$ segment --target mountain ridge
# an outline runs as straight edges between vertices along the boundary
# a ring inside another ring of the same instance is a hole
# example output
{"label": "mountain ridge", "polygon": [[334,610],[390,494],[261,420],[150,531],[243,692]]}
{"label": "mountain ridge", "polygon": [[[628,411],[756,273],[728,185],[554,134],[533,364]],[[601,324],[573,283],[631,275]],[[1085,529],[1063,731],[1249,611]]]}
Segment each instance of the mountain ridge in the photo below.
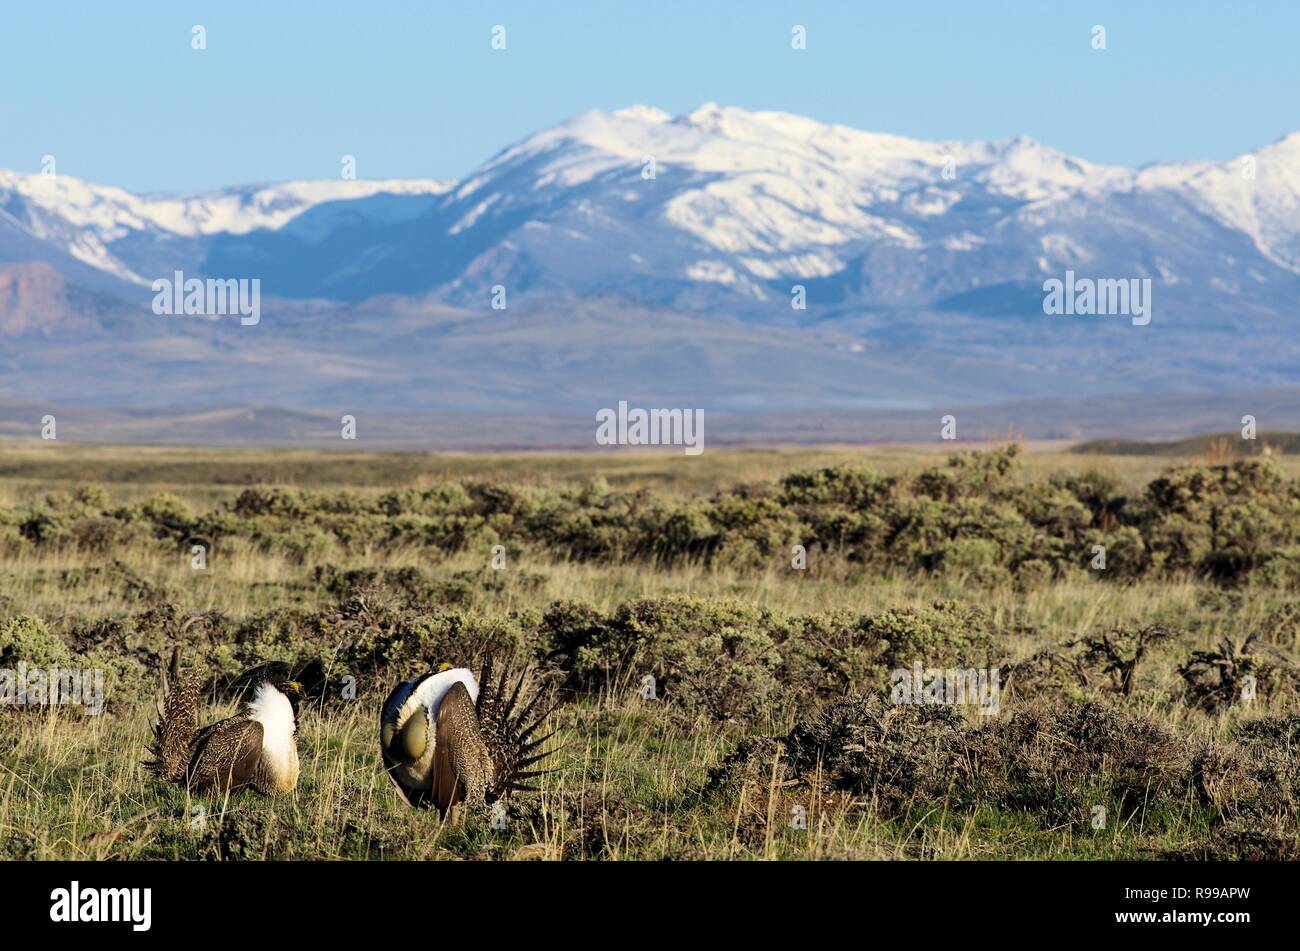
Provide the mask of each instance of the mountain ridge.
{"label": "mountain ridge", "polygon": [[[1013,205],[1156,191],[1174,191],[1216,220],[1249,236],[1263,257],[1287,271],[1300,275],[1300,131],[1225,162],[1190,160],[1153,163],[1137,168],[1089,163],[1022,136],[1007,140],[929,141],[823,123],[790,113],[742,110],[708,103],[677,117],[650,106],[587,111],[504,147],[461,180],[301,180],[268,185],[238,185],[206,192],[140,195],[67,177],[0,171],[0,213],[76,259],[131,283],[145,285],[159,275],[131,245],[143,235],[226,239],[285,232],[304,238],[303,218],[328,204],[357,211],[362,221],[394,224],[433,215],[445,238],[455,238],[494,218],[513,225],[502,206],[524,204],[527,223],[549,227],[555,216],[553,196],[529,203],[529,193],[581,188],[614,174],[627,189],[685,172],[676,192],[657,209],[663,222],[723,261],[677,261],[675,277],[698,283],[729,284],[762,297],[762,282],[828,277],[873,241],[910,248],[932,246],[925,219],[944,219],[964,200],[967,180]],[[950,226],[947,248],[969,250],[979,237]],[[1238,172],[1247,157],[1266,167],[1265,185]],[[313,222],[317,240],[348,224]],[[655,159],[654,179],[643,177],[646,158]],[[452,297],[468,282],[443,281]],[[121,259],[112,252],[119,243],[129,252]],[[649,197],[628,192],[628,203]],[[191,266],[203,274],[202,257]]]}
{"label": "mountain ridge", "polygon": [[[0,393],[133,405],[259,402],[270,406],[358,405],[507,412],[550,406],[572,410],[633,395],[737,411],[971,404],[1056,396],[1064,384],[1078,398],[1182,391],[1223,392],[1288,384],[1300,361],[1295,331],[1300,293],[1300,132],[1227,161],[1162,162],[1136,168],[1092,164],[1028,139],[931,142],[825,123],[788,113],[744,110],[708,103],[677,117],[650,106],[588,111],[509,144],[460,180],[326,181],[239,186],[202,193],[138,196],[107,186],[0,171],[0,267],[8,278],[0,297]],[[265,317],[253,333],[216,319],[158,317],[150,312],[151,281],[184,276],[259,279]],[[1154,308],[1150,327],[1043,313],[1042,283],[1071,271],[1086,277],[1152,281]]]}

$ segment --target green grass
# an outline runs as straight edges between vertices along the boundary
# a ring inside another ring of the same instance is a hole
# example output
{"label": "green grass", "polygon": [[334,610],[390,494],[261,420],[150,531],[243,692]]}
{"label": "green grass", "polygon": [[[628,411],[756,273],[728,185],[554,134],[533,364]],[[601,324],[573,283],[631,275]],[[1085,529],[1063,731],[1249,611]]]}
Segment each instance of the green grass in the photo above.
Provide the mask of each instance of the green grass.
{"label": "green grass", "polygon": [[[114,703],[97,719],[66,708],[0,711],[0,857],[47,859],[367,859],[371,858],[722,859],[847,858],[855,859],[1136,858],[1238,854],[1225,832],[1253,821],[1284,851],[1297,829],[1295,812],[1262,812],[1246,794],[1224,806],[1180,790],[1129,804],[1070,793],[1059,811],[1020,807],[1005,791],[971,803],[960,796],[904,795],[901,809],[885,808],[882,797],[829,788],[812,775],[719,785],[709,777],[746,738],[783,735],[817,712],[776,702],[748,717],[720,720],[680,703],[643,701],[632,688],[577,692],[553,716],[557,748],[541,792],[512,799],[506,831],[494,831],[480,814],[456,826],[402,806],[379,769],[375,719],[383,687],[303,713],[298,730],[303,773],[295,793],[281,798],[196,796],[155,782],[138,766],[151,733],[153,684],[139,696]],[[989,583],[963,573],[923,574],[845,566],[821,573],[789,571],[784,565],[656,565],[630,560],[576,560],[525,547],[493,585],[474,590],[468,614],[497,619],[542,611],[553,602],[580,598],[607,616],[636,599],[686,595],[717,603],[731,598],[794,617],[840,611],[863,616],[955,598],[980,607],[1008,663],[1116,626],[1168,625],[1177,635],[1141,663],[1136,692],[1120,696],[1098,675],[1082,695],[1158,725],[1179,743],[1228,745],[1241,721],[1297,713],[1287,696],[1212,715],[1187,703],[1177,667],[1193,650],[1211,650],[1225,634],[1242,639],[1294,599],[1286,589],[1226,590],[1198,577],[1173,575],[1124,585],[1077,576],[1025,589],[1008,580]],[[166,490],[203,509],[231,499],[246,485],[263,483],[372,492],[464,479],[561,486],[601,477],[614,486],[689,498],[822,466],[865,463],[892,474],[939,463],[940,450],[901,448],[710,452],[696,460],[662,454],[481,456],[148,449],[6,443],[0,449],[0,506],[14,506],[93,482],[106,486],[115,504],[130,504]],[[327,612],[339,601],[312,580],[315,568],[418,568],[435,581],[483,576],[483,552],[436,553],[418,545],[331,549],[325,556],[300,559],[235,539],[206,572],[195,572],[167,543],[142,541],[109,553],[32,545],[7,548],[0,564],[0,619],[37,614],[60,636],[104,618],[132,623],[153,604],[170,603],[184,615],[218,611],[232,624],[283,610]],[[1024,478],[1097,467],[1134,491],[1179,460],[1135,455],[1082,457],[1053,450],[1025,456]],[[1088,805],[1107,806],[1106,829],[1091,828]],[[790,808],[807,808],[808,829],[791,829]],[[209,719],[229,714],[231,703],[210,698]],[[1015,699],[997,719],[1013,717],[1023,702]],[[1294,652],[1300,645],[1282,636],[1277,647]],[[1300,472],[1285,456],[1280,463],[1290,477]],[[406,675],[432,658],[412,657]]]}

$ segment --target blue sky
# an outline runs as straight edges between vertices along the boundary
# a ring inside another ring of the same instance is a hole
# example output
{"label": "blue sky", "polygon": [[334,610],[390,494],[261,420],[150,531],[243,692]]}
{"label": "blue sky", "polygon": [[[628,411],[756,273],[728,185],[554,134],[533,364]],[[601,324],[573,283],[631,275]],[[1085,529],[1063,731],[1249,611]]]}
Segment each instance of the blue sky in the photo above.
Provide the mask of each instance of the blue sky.
{"label": "blue sky", "polygon": [[[745,108],[785,110],[865,129],[929,138],[1004,138],[1022,134],[1090,160],[1135,165],[1169,158],[1227,158],[1300,129],[1300,3],[1169,0],[988,2],[814,2],[611,0],[509,2],[187,2],[55,3],[7,5],[0,20],[0,167],[36,172],[45,153],[56,155],[60,173],[141,191],[185,190],[248,182],[337,177],[342,154],[357,155],[359,178],[460,177],[501,148],[546,125],[587,109],[647,103],[678,113],[709,100]],[[1098,53],[1089,45],[1094,24],[1106,26],[1108,49]],[[806,25],[808,50],[790,49],[790,28]],[[490,50],[492,25],[507,27],[507,50]],[[207,50],[189,47],[194,23],[207,29]]]}

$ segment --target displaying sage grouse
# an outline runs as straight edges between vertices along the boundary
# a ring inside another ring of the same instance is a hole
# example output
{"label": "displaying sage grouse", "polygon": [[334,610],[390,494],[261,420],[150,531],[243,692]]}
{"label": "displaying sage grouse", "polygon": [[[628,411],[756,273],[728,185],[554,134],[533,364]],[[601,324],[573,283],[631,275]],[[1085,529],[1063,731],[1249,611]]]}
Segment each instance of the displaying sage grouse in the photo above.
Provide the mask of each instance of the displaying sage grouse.
{"label": "displaying sage grouse", "polygon": [[380,739],[383,764],[403,800],[415,807],[436,807],[443,817],[457,803],[472,805],[490,804],[514,791],[534,791],[527,781],[547,771],[527,769],[548,755],[538,751],[553,732],[537,738],[535,733],[554,707],[537,712],[543,693],[537,690],[526,704],[518,703],[528,672],[522,672],[507,697],[505,673],[493,681],[491,656],[484,663],[481,684],[467,668],[443,669],[397,685],[384,702],[380,720]]}
{"label": "displaying sage grouse", "polygon": [[302,687],[294,680],[262,681],[239,714],[201,728],[197,725],[200,678],[192,674],[173,686],[154,732],[155,743],[148,748],[155,758],[144,764],[163,780],[179,783],[200,791],[236,792],[250,787],[268,796],[294,790],[300,772],[296,735],[297,703]]}

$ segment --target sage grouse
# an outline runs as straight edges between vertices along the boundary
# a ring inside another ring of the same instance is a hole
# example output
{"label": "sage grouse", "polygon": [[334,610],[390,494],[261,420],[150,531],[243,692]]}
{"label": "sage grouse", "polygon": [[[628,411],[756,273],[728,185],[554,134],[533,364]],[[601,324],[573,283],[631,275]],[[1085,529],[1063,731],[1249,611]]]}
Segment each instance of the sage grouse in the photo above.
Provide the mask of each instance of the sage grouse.
{"label": "sage grouse", "polygon": [[493,682],[491,656],[484,663],[481,683],[468,668],[443,669],[397,685],[383,704],[380,721],[380,744],[384,767],[402,799],[412,807],[436,807],[443,817],[455,804],[480,805],[494,803],[512,791],[535,791],[526,781],[547,771],[526,769],[549,754],[537,751],[553,732],[537,738],[535,732],[554,708],[535,713],[543,695],[538,690],[526,704],[518,705],[527,672],[522,672],[507,697],[505,673]]}
{"label": "sage grouse", "polygon": [[297,703],[302,686],[293,680],[261,681],[243,712],[200,729],[197,723],[200,678],[192,674],[172,689],[154,732],[155,743],[148,748],[155,758],[144,764],[160,778],[201,791],[233,792],[251,788],[269,796],[294,790],[299,773],[296,733]]}

